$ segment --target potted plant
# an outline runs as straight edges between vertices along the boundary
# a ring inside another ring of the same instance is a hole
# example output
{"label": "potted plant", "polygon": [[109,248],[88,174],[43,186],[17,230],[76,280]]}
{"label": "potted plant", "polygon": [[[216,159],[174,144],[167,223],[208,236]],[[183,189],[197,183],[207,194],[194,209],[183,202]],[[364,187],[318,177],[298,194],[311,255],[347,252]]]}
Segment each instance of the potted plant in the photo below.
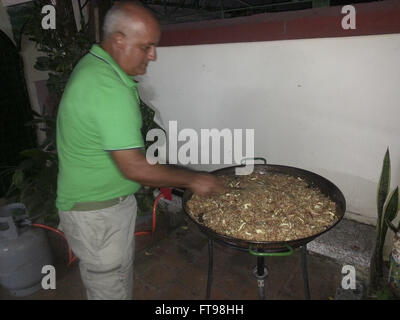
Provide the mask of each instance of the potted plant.
{"label": "potted plant", "polygon": [[385,241],[388,228],[389,227],[397,234],[400,224],[398,228],[396,228],[392,225],[392,221],[395,219],[399,209],[399,191],[397,186],[390,194],[391,166],[389,149],[387,149],[384,158],[378,187],[377,200],[377,212],[376,235],[376,242],[370,265],[370,273],[369,290],[370,296],[387,290],[387,283],[385,280],[385,267],[383,254]]}
{"label": "potted plant", "polygon": [[[390,221],[386,220],[388,226],[394,233],[393,243],[390,257],[389,262],[389,271],[388,280],[389,286],[396,297],[400,298],[400,221],[397,227]],[[399,209],[399,203],[397,203],[397,209],[396,214]],[[398,198],[398,191],[397,196]]]}

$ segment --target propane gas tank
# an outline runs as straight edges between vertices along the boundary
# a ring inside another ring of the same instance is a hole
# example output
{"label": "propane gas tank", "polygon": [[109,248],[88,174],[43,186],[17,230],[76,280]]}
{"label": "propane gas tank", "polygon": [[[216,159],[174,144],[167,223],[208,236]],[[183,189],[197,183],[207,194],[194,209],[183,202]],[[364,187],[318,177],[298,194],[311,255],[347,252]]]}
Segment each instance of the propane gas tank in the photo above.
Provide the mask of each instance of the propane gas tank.
{"label": "propane gas tank", "polygon": [[27,296],[41,289],[41,283],[44,276],[41,269],[46,265],[52,265],[53,261],[50,247],[44,230],[28,226],[18,228],[15,224],[13,214],[14,210],[25,210],[24,204],[14,203],[0,208],[0,285],[9,291],[10,294],[16,296]]}

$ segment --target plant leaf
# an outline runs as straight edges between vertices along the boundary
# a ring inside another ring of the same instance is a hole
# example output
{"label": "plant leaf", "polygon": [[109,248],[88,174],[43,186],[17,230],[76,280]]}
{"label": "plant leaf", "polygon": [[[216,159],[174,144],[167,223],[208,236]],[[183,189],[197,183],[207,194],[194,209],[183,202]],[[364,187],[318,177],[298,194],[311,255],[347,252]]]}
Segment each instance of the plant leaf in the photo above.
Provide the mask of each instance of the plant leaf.
{"label": "plant leaf", "polygon": [[377,198],[377,201],[378,219],[380,225],[382,220],[382,215],[383,209],[387,196],[389,192],[390,182],[390,173],[391,169],[390,164],[390,159],[389,148],[388,148],[385,154],[383,162],[383,165],[379,182]]}
{"label": "plant leaf", "polygon": [[399,190],[397,186],[396,188],[391,194],[388,199],[388,200],[385,205],[383,213],[382,230],[382,236],[383,238],[386,234],[388,226],[386,222],[392,222],[396,217],[399,210]]}
{"label": "plant leaf", "polygon": [[371,278],[377,277],[378,278],[382,277],[383,273],[383,247],[385,239],[382,233],[383,225],[387,228],[383,218],[383,209],[389,192],[390,184],[390,159],[389,148],[387,148],[384,158],[380,177],[378,186],[377,199],[377,213],[376,234],[376,238],[375,251],[373,257],[375,269],[370,271],[377,274]]}
{"label": "plant leaf", "polygon": [[397,188],[392,192],[387,201],[384,208],[384,219],[389,221],[393,221],[396,217],[399,210],[399,187],[395,187]]}
{"label": "plant leaf", "polygon": [[21,169],[17,169],[13,175],[12,180],[12,184],[16,186],[18,188],[20,188],[24,179],[24,174],[22,170]]}
{"label": "plant leaf", "polygon": [[47,71],[49,69],[50,59],[49,57],[45,56],[42,56],[38,57],[34,66],[37,70],[43,71]]}
{"label": "plant leaf", "polygon": [[381,266],[383,262],[383,250],[388,227],[387,221],[391,222],[396,216],[399,209],[399,199],[398,186],[390,195],[384,207],[382,217],[382,221],[380,221],[381,228],[379,234],[378,257],[379,261],[381,261]]}
{"label": "plant leaf", "polygon": [[400,231],[400,223],[399,226],[396,228],[390,221],[386,220],[385,221],[386,223],[391,230],[395,233],[398,233],[396,232]]}

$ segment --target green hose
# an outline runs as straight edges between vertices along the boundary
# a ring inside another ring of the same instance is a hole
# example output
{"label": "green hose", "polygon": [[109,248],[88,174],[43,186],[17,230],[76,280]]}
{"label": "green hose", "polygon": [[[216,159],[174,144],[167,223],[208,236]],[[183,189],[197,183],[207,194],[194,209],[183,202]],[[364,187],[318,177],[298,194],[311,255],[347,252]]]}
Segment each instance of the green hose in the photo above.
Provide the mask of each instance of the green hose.
{"label": "green hose", "polygon": [[293,248],[287,245],[283,245],[288,249],[288,251],[278,252],[258,252],[253,250],[251,246],[249,248],[249,253],[255,256],[288,256],[292,254],[293,252]]}

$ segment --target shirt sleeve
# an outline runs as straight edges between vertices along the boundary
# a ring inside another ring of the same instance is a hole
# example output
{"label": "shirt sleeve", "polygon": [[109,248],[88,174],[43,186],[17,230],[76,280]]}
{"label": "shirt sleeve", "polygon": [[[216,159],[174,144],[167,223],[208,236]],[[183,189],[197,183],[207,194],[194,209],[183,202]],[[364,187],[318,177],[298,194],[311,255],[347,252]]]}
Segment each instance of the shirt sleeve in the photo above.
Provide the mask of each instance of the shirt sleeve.
{"label": "shirt sleeve", "polygon": [[142,120],[136,88],[129,88],[125,86],[114,86],[112,87],[101,88],[102,91],[100,95],[103,99],[98,101],[98,107],[94,117],[102,143],[103,149],[109,151],[144,147],[144,143],[141,131],[142,124]]}

